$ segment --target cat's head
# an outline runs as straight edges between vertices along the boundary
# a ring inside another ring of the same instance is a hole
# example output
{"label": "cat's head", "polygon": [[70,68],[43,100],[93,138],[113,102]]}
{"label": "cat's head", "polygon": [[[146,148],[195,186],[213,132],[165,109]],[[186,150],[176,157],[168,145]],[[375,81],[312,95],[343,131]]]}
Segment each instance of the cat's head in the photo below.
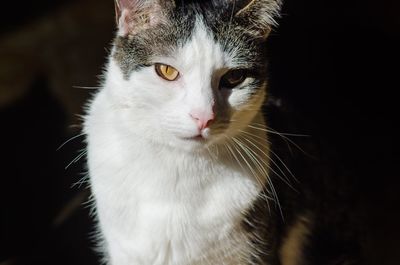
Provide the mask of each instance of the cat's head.
{"label": "cat's head", "polygon": [[110,90],[109,96],[116,108],[120,109],[120,122],[129,129],[152,141],[187,150],[199,150],[206,146],[220,142],[238,133],[249,124],[258,112],[265,99],[266,76],[265,40],[274,24],[274,18],[279,12],[281,0],[211,0],[207,1],[153,0],[116,0],[118,31],[114,44],[107,75],[106,87]]}

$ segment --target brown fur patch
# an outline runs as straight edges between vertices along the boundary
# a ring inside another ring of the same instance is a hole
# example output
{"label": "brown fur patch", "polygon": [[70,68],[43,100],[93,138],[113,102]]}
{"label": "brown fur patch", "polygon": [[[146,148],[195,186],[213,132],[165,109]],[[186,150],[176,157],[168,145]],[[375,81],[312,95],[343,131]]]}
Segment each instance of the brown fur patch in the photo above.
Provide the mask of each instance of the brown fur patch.
{"label": "brown fur patch", "polygon": [[290,227],[286,237],[283,242],[282,246],[280,250],[280,256],[282,265],[299,265],[303,264],[304,259],[303,252],[304,247],[307,241],[307,237],[310,232],[309,228],[310,224],[309,220],[305,216],[299,217],[297,221]]}

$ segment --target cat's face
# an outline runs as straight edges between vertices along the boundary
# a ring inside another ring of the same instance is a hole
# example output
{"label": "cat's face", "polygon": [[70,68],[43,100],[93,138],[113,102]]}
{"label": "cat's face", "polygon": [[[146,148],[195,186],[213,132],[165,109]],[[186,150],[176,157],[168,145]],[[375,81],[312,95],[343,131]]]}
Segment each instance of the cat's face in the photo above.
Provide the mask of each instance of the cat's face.
{"label": "cat's face", "polygon": [[172,1],[156,1],[125,0],[118,2],[119,33],[115,41],[108,74],[108,81],[111,87],[110,96],[121,111],[120,121],[130,130],[152,141],[187,150],[197,150],[222,141],[238,133],[245,128],[258,112],[265,99],[266,73],[264,41],[272,22],[271,16],[279,9],[279,2],[270,0],[236,1],[231,0],[215,1],[202,1],[202,5],[194,3],[176,4]]}

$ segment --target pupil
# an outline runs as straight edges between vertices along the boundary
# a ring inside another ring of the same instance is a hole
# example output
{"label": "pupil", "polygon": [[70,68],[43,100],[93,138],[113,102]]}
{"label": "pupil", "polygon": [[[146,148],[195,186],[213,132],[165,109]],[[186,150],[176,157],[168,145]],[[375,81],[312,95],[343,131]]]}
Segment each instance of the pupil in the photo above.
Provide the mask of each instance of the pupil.
{"label": "pupil", "polygon": [[167,66],[166,70],[166,74],[169,75],[173,75],[174,72],[172,68],[168,66]]}
{"label": "pupil", "polygon": [[241,70],[237,70],[232,72],[230,77],[229,80],[231,83],[235,83],[240,82],[243,78],[243,72]]}
{"label": "pupil", "polygon": [[229,76],[228,79],[229,82],[233,84],[241,82],[243,78],[243,71],[241,70],[235,70],[237,71],[232,71]]}
{"label": "pupil", "polygon": [[241,76],[233,76],[230,78],[230,82],[233,83],[239,82],[241,80]]}

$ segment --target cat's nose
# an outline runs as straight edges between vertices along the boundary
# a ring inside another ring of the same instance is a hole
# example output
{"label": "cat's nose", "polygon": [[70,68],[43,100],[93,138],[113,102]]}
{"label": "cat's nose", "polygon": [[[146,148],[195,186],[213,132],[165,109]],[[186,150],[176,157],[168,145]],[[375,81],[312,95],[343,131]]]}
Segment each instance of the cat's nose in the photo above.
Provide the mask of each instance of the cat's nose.
{"label": "cat's nose", "polygon": [[192,118],[196,123],[200,131],[201,130],[202,130],[209,127],[211,125],[215,118],[215,114],[213,110],[209,111],[194,110],[190,112],[190,115]]}

